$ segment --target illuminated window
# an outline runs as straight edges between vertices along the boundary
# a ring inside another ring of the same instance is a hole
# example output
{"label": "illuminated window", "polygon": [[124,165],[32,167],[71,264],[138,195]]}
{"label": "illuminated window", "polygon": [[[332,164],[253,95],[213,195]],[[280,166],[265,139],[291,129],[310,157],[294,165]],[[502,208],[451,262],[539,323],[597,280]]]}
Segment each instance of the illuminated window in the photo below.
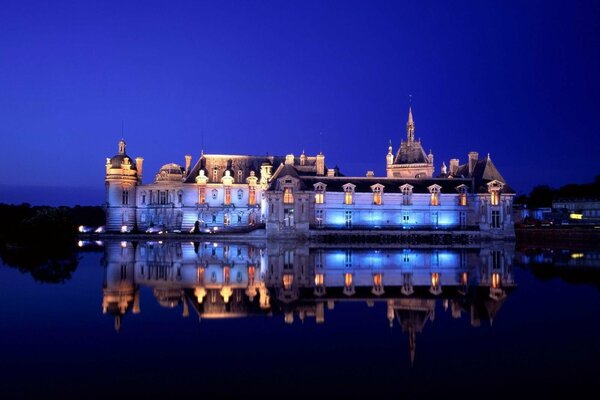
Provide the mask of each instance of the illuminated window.
{"label": "illuminated window", "polygon": [[212,175],[213,182],[217,182],[218,180],[218,170],[219,169],[215,168],[213,170],[213,177]]}
{"label": "illuminated window", "polygon": [[230,215],[229,213],[225,213],[224,216],[224,222],[223,222],[225,226],[226,226],[230,225],[231,221]]}
{"label": "illuminated window", "polygon": [[324,274],[320,273],[316,273],[318,274],[315,274],[315,286],[322,286],[324,283]]}
{"label": "illuminated window", "polygon": [[283,200],[284,204],[293,204],[294,202],[293,193],[291,188],[284,188]]}
{"label": "illuminated window", "polygon": [[319,191],[315,193],[315,203],[318,204],[323,204],[324,202],[324,195],[322,191]]}
{"label": "illuminated window", "polygon": [[433,206],[439,206],[439,188],[436,186],[432,186],[434,187],[430,187],[431,198],[430,199],[430,205]]}
{"label": "illuminated window", "polygon": [[198,203],[200,204],[204,204],[206,201],[206,188],[204,187],[199,187],[198,198]]}
{"label": "illuminated window", "polygon": [[467,206],[467,196],[465,192],[459,194],[459,205],[462,206]]}
{"label": "illuminated window", "polygon": [[373,204],[377,205],[381,205],[382,203],[382,189],[380,186],[376,186],[378,187],[373,188]]}
{"label": "illuminated window", "polygon": [[223,283],[226,285],[230,283],[230,267],[227,266],[223,268]]}
{"label": "illuminated window", "polygon": [[353,204],[353,191],[352,187],[349,187],[349,186],[344,189],[345,194],[344,199],[344,204],[349,205]]}
{"label": "illuminated window", "polygon": [[283,280],[283,286],[285,290],[290,290],[292,286],[294,278],[294,275],[292,274],[284,274],[283,277],[282,282]]}
{"label": "illuminated window", "polygon": [[161,191],[159,192],[160,196],[160,204],[167,204],[167,192],[165,191]]}
{"label": "illuminated window", "polygon": [[373,275],[373,285],[377,287],[381,286],[383,285],[382,278],[382,274],[380,273],[378,273]]}
{"label": "illuminated window", "polygon": [[351,273],[345,273],[344,276],[344,283],[345,287],[351,287],[353,283],[353,277]]}
{"label": "illuminated window", "polygon": [[248,205],[255,205],[256,203],[256,189],[254,186],[250,186],[249,189]]}
{"label": "illuminated window", "polygon": [[499,273],[493,273],[492,276],[492,288],[496,289],[500,287],[501,285],[501,277]]}
{"label": "illuminated window", "polygon": [[491,192],[491,205],[495,206],[499,205],[500,194],[498,190],[494,190],[492,191]]}
{"label": "illuminated window", "polygon": [[441,289],[440,274],[436,272],[431,274],[431,283],[430,292],[433,294],[437,294],[441,293]]}
{"label": "illuminated window", "polygon": [[230,205],[231,203],[231,188],[229,187],[225,187],[224,189],[225,193],[224,198],[224,204],[226,205]]}

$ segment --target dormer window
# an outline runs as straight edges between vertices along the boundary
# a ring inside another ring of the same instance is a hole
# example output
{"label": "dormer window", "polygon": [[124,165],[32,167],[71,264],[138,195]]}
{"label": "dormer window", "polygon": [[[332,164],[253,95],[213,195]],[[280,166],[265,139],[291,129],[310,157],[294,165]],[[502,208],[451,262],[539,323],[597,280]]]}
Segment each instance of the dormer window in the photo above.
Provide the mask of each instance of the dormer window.
{"label": "dormer window", "polygon": [[467,206],[467,197],[468,187],[465,185],[461,185],[456,188],[459,194],[458,199],[458,205],[461,206]]}
{"label": "dormer window", "polygon": [[241,169],[240,168],[237,172],[237,179],[238,183],[243,183],[243,170]]}
{"label": "dormer window", "polygon": [[212,199],[215,200],[216,200],[218,195],[218,191],[215,189],[214,188],[211,192]]}
{"label": "dormer window", "polygon": [[285,189],[284,187],[283,200],[284,204],[293,204],[294,202],[294,200],[292,188],[286,187]]}
{"label": "dormer window", "polygon": [[430,205],[433,206],[439,206],[440,202],[439,195],[440,197],[440,190],[442,188],[438,185],[433,185],[428,187],[428,188],[430,192]]}
{"label": "dormer window", "polygon": [[488,188],[488,192],[490,193],[491,197],[490,201],[492,206],[498,206],[500,202],[500,194],[504,186],[505,185],[501,182],[496,180],[493,180],[487,184]]}
{"label": "dormer window", "polygon": [[239,189],[237,193],[238,200],[242,200],[243,196],[243,190],[241,189]]}
{"label": "dormer window", "polygon": [[199,186],[198,191],[198,203],[200,204],[204,204],[206,201],[206,188],[203,186]]}
{"label": "dormer window", "polygon": [[383,190],[384,186],[380,184],[378,184],[371,186],[371,187],[373,191],[373,204],[376,205],[381,205],[382,203],[382,198]]}
{"label": "dormer window", "polygon": [[213,182],[218,182],[218,170],[219,169],[215,168],[214,167],[212,176]]}
{"label": "dormer window", "polygon": [[410,184],[405,184],[400,187],[402,194],[402,203],[405,207],[412,204],[412,196],[413,186],[409,185]]}
{"label": "dormer window", "polygon": [[324,200],[325,190],[326,185],[322,183],[318,183],[314,185],[315,189],[315,204],[324,204]]}
{"label": "dormer window", "polygon": [[353,203],[353,197],[355,186],[355,185],[349,183],[344,185],[343,184],[344,198],[344,204],[347,205],[352,205]]}
{"label": "dormer window", "polygon": [[499,205],[499,201],[500,195],[499,190],[495,190],[491,191],[491,205],[495,206]]}

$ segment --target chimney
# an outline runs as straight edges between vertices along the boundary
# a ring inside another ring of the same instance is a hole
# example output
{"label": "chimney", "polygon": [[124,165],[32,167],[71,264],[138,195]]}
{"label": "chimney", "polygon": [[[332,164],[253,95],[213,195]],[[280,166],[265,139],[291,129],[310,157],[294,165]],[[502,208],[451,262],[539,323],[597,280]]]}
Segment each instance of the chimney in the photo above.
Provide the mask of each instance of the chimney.
{"label": "chimney", "polygon": [[333,177],[335,176],[335,172],[336,172],[334,168],[329,168],[327,171],[327,176],[329,177]]}
{"label": "chimney", "polygon": [[292,154],[288,154],[287,156],[286,154],[285,163],[287,165],[294,165],[294,155]]}
{"label": "chimney", "polygon": [[136,157],[135,161],[138,178],[140,181],[141,182],[143,170],[143,163],[144,159],[141,157]]}
{"label": "chimney", "polygon": [[320,176],[326,175],[325,174],[325,156],[321,153],[319,153],[316,157],[316,174]]}
{"label": "chimney", "polygon": [[300,157],[300,165],[303,166],[306,164],[306,158],[307,158],[304,152],[305,151],[303,151]]}
{"label": "chimney", "polygon": [[471,152],[468,154],[469,162],[469,175],[472,175],[474,169],[478,159],[478,153],[476,152]]}
{"label": "chimney", "polygon": [[454,175],[456,174],[459,167],[459,159],[451,159],[450,162],[450,175]]}
{"label": "chimney", "polygon": [[447,173],[447,167],[445,163],[445,162],[442,163],[441,172],[444,175],[448,174]]}
{"label": "chimney", "polygon": [[192,156],[190,155],[185,155],[185,175],[187,175],[189,173],[191,164]]}
{"label": "chimney", "polygon": [[374,177],[374,171],[369,170],[368,172],[367,170],[366,177]]}

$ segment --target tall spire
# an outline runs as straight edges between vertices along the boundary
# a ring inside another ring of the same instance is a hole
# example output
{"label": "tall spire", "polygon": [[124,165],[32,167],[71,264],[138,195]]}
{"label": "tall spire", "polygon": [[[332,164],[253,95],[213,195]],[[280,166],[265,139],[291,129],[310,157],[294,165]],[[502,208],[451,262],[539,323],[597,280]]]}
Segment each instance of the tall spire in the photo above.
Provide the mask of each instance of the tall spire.
{"label": "tall spire", "polygon": [[413,95],[409,94],[409,111],[407,125],[407,139],[409,144],[413,142],[414,140],[414,134],[415,126],[412,114],[412,96]]}
{"label": "tall spire", "polygon": [[412,113],[412,106],[409,106],[409,111],[407,125],[406,124],[407,130],[407,139],[410,144],[414,141],[414,134],[415,126]]}

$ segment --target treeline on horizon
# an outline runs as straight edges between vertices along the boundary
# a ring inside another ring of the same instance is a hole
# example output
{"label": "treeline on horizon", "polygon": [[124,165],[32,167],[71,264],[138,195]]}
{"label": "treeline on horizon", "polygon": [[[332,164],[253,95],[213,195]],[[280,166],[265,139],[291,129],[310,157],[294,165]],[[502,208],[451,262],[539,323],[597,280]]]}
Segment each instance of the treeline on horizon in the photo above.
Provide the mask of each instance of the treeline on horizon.
{"label": "treeline on horizon", "polygon": [[21,272],[30,274],[36,281],[48,283],[61,283],[70,279],[78,264],[77,253],[75,249],[75,241],[78,225],[100,226],[106,221],[102,207],[92,206],[59,207],[41,206],[32,206],[25,203],[20,205],[0,204],[0,258],[5,265],[16,268]]}
{"label": "treeline on horizon", "polygon": [[535,186],[528,195],[522,195],[515,198],[514,204],[525,205],[530,208],[552,207],[553,200],[575,198],[600,198],[600,175],[597,175],[593,182],[584,184],[568,184],[555,189],[547,185],[543,185]]}
{"label": "treeline on horizon", "polygon": [[13,242],[26,243],[43,237],[47,240],[56,242],[65,239],[71,240],[77,232],[77,226],[82,225],[99,226],[105,224],[105,215],[103,209],[98,206],[53,207],[47,206],[32,206],[26,203],[19,205],[0,204],[0,242]]}

